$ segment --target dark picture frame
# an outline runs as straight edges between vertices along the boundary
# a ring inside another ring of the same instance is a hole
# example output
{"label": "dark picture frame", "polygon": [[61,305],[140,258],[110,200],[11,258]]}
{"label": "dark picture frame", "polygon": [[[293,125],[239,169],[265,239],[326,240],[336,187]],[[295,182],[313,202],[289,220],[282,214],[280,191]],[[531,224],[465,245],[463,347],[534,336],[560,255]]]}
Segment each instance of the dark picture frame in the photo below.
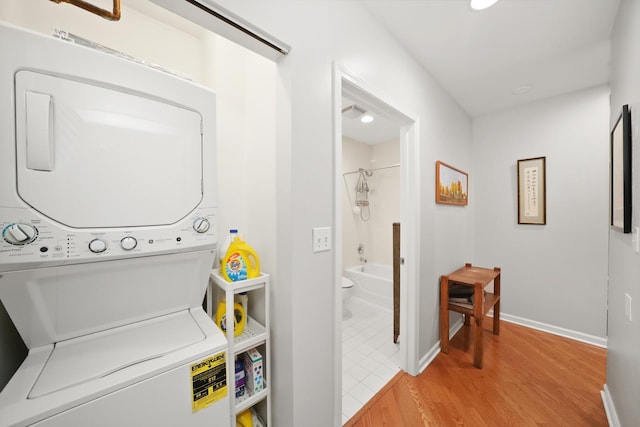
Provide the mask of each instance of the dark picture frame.
{"label": "dark picture frame", "polygon": [[461,206],[467,206],[468,202],[468,175],[467,173],[440,161],[436,161],[436,203],[441,204],[445,204]]}
{"label": "dark picture frame", "polygon": [[631,113],[628,105],[624,105],[620,114],[610,133],[611,152],[610,165],[610,207],[611,227],[616,230],[625,233],[631,233],[632,195],[631,181],[632,155]]}
{"label": "dark picture frame", "polygon": [[538,157],[517,160],[518,198],[518,224],[523,224],[546,225],[546,157]]}

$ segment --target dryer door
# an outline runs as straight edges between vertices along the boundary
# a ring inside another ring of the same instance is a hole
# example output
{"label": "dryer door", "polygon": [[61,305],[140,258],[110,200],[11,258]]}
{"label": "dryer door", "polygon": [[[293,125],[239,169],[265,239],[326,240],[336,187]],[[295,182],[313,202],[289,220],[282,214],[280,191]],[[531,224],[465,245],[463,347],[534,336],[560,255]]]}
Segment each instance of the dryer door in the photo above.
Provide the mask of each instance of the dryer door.
{"label": "dryer door", "polygon": [[199,113],[162,100],[116,87],[103,87],[87,81],[77,81],[21,69],[15,76],[17,188],[20,198],[42,214],[62,224],[76,228],[124,227],[173,224],[188,215],[202,201],[202,152],[201,117]]}

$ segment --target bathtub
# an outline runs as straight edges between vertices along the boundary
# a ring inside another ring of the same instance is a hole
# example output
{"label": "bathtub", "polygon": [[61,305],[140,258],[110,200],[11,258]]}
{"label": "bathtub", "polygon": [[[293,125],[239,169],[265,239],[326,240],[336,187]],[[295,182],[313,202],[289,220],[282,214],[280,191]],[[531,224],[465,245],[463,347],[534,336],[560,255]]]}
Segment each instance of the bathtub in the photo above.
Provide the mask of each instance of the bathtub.
{"label": "bathtub", "polygon": [[358,265],[353,267],[347,268],[344,273],[345,277],[351,279],[354,283],[353,292],[353,296],[357,297],[380,306],[393,311],[393,271],[392,266],[388,265],[370,263],[363,266]]}

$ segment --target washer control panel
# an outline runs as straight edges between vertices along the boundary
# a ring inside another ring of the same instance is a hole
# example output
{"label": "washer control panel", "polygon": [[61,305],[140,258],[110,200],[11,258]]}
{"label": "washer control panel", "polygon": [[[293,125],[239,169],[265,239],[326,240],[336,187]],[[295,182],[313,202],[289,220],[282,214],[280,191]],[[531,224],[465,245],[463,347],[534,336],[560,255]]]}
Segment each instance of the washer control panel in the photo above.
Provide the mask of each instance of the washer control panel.
{"label": "washer control panel", "polygon": [[14,245],[26,245],[35,241],[38,236],[38,229],[34,226],[30,224],[20,223],[12,223],[3,228],[2,235],[3,239],[8,243]]}
{"label": "washer control panel", "polygon": [[98,261],[192,250],[216,248],[216,208],[198,208],[178,223],[166,226],[135,227],[127,228],[75,229],[61,225],[28,209],[0,207],[0,272],[34,267]]}

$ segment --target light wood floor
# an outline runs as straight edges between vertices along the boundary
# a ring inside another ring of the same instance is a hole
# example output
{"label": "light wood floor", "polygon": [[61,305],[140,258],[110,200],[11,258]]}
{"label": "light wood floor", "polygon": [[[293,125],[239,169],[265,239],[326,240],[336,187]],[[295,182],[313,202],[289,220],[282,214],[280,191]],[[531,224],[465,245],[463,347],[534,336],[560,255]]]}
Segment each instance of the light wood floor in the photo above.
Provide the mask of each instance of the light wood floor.
{"label": "light wood floor", "polygon": [[606,351],[607,350],[502,321],[500,336],[492,336],[490,318],[485,320],[484,347],[484,369],[476,369],[472,363],[472,346],[467,338],[465,347],[464,327],[452,338],[450,354],[440,353],[433,362],[423,373],[416,377],[401,372],[345,425],[350,427],[485,426],[489,427],[560,426],[574,427],[587,426],[608,426],[600,394],[605,382]]}

